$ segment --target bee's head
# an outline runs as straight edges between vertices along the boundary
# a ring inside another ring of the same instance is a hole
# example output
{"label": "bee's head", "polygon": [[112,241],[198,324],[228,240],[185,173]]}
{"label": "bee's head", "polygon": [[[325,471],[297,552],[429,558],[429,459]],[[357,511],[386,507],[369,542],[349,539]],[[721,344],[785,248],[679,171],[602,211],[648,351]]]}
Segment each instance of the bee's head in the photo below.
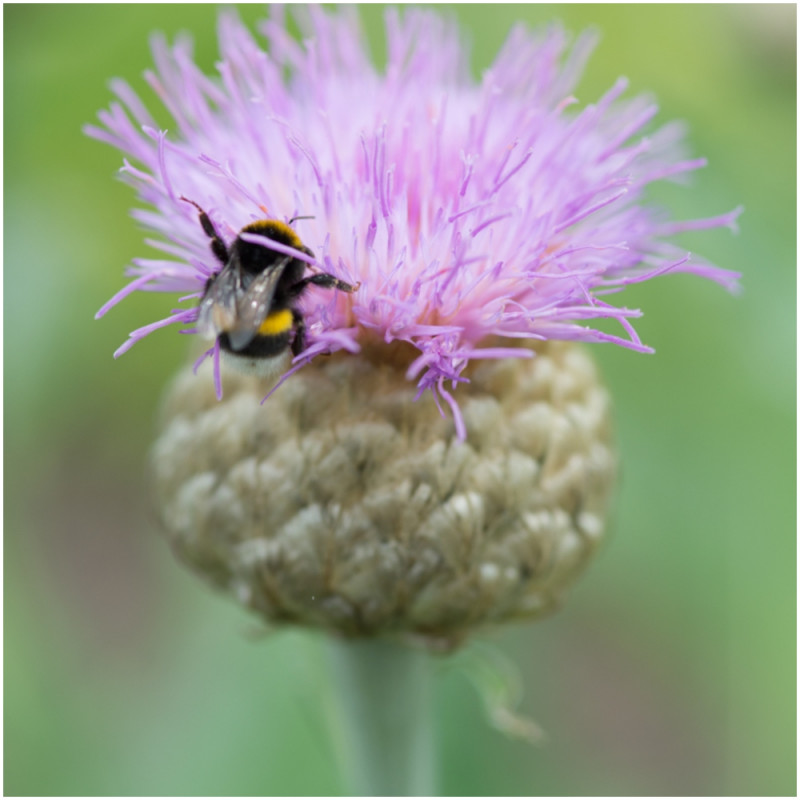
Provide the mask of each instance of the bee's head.
{"label": "bee's head", "polygon": [[[233,247],[239,259],[242,269],[253,274],[259,274],[266,269],[274,268],[286,260],[286,255],[272,249],[266,244],[244,241],[241,237],[237,237]],[[243,228],[241,233],[250,233],[265,237],[287,246],[308,254],[313,257],[312,251],[305,246],[293,229],[286,224],[277,220],[262,220],[250,224]]]}

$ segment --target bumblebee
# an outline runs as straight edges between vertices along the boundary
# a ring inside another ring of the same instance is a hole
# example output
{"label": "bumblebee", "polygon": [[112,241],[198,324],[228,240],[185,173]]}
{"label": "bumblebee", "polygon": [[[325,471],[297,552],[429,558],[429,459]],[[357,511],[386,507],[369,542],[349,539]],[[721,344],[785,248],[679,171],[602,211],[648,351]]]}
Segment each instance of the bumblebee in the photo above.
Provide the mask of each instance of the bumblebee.
{"label": "bumblebee", "polygon": [[266,237],[313,257],[313,252],[304,245],[291,226],[296,217],[287,224],[275,219],[260,220],[243,227],[230,247],[226,246],[206,212],[194,201],[181,197],[197,209],[202,229],[209,238],[211,251],[223,267],[206,281],[198,312],[197,329],[203,337],[219,340],[220,348],[231,363],[246,372],[262,376],[270,375],[280,369],[289,350],[296,356],[305,349],[305,321],[296,304],[310,284],[352,293],[357,288],[327,273],[317,273],[304,278],[306,262],[263,245],[245,241],[240,234],[251,233]]}

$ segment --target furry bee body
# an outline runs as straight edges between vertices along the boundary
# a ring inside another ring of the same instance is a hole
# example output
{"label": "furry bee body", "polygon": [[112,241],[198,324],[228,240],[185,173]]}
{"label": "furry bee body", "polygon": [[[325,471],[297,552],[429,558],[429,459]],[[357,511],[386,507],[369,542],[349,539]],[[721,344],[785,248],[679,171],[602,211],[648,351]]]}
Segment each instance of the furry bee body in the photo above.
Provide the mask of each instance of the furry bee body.
{"label": "furry bee body", "polygon": [[212,252],[223,267],[208,279],[198,308],[197,330],[205,337],[218,339],[220,347],[229,362],[246,372],[261,375],[271,374],[287,362],[288,354],[298,355],[305,347],[305,324],[302,314],[296,305],[308,286],[312,285],[352,292],[357,288],[327,273],[317,273],[304,278],[307,262],[292,255],[288,255],[259,242],[247,241],[241,234],[253,234],[291,248],[314,258],[313,252],[303,244],[291,225],[274,219],[259,220],[242,228],[231,246],[227,247],[205,211],[193,201],[182,198],[198,209],[201,226],[209,238]]}

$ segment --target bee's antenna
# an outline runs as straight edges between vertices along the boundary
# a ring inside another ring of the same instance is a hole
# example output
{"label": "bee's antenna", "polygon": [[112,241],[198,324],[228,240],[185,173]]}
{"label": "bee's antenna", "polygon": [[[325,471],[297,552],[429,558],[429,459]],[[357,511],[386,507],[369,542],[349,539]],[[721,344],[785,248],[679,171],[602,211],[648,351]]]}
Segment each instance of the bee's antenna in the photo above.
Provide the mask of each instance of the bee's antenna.
{"label": "bee's antenna", "polygon": [[292,225],[295,221],[305,219],[315,219],[315,217],[313,216],[295,216],[289,220],[288,225]]}
{"label": "bee's antenna", "polygon": [[204,213],[202,208],[194,201],[182,195],[181,195],[179,199],[194,206],[199,212]]}

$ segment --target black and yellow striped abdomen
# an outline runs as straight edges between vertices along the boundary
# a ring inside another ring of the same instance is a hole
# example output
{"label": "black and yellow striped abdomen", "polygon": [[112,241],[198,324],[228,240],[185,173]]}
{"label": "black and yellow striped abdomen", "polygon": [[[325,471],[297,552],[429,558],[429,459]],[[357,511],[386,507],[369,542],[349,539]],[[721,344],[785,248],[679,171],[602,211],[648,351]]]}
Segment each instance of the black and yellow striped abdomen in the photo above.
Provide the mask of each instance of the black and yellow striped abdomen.
{"label": "black and yellow striped abdomen", "polygon": [[220,334],[220,346],[230,353],[250,358],[268,358],[276,356],[290,347],[294,334],[294,315],[292,310],[288,308],[283,308],[272,311],[264,320],[259,327],[255,336],[243,349],[234,351],[231,347],[226,333]]}

